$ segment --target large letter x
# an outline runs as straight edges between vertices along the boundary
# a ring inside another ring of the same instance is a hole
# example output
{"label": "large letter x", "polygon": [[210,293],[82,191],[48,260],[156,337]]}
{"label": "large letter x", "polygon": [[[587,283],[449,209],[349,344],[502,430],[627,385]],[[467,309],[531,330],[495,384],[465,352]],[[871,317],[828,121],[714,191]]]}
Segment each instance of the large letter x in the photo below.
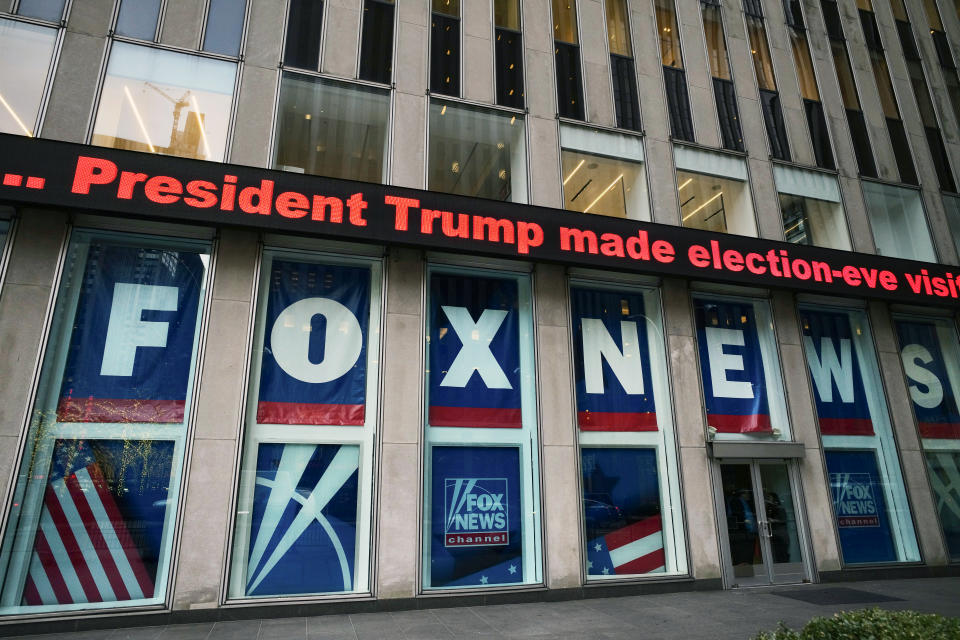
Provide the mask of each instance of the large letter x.
{"label": "large letter x", "polygon": [[488,388],[495,389],[509,389],[513,387],[490,350],[490,344],[506,317],[507,311],[503,310],[485,309],[475,324],[467,308],[463,307],[441,306],[463,346],[439,386],[449,387],[465,387],[476,370]]}

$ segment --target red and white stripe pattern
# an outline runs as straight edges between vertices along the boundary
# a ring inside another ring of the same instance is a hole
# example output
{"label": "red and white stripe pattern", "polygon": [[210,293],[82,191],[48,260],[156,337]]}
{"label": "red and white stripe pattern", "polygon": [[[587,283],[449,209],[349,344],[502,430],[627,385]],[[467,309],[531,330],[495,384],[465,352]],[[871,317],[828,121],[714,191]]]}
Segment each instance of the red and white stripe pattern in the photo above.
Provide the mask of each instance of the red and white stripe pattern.
{"label": "red and white stripe pattern", "polygon": [[641,574],[664,571],[665,561],[661,517],[656,515],[619,529],[591,541],[587,549],[589,575],[618,575]]}
{"label": "red and white stripe pattern", "polygon": [[153,597],[153,581],[140,556],[106,481],[95,462],[66,477],[52,481],[47,486],[23,595],[23,603],[30,606],[134,600]]}

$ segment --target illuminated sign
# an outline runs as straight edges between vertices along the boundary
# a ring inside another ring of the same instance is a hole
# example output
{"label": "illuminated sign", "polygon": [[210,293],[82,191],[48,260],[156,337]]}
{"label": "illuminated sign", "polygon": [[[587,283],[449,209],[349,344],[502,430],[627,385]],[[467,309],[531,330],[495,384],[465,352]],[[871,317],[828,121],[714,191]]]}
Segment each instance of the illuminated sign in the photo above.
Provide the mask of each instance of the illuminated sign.
{"label": "illuminated sign", "polygon": [[0,134],[0,200],[134,217],[209,224],[242,226],[289,233],[605,268],[613,270],[695,278],[759,286],[781,287],[816,293],[881,298],[918,303],[960,305],[960,268],[622,219],[389,186],[80,145]]}

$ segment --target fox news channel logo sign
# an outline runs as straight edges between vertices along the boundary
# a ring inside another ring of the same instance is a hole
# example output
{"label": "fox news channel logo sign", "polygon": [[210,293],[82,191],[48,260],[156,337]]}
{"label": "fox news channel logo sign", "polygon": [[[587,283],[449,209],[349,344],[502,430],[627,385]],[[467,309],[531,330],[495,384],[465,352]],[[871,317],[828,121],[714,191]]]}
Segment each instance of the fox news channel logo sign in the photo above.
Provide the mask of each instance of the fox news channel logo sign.
{"label": "fox news channel logo sign", "polygon": [[874,496],[871,475],[867,473],[837,473],[831,478],[835,493],[834,500],[838,527],[880,527],[877,503]]}
{"label": "fox news channel logo sign", "polygon": [[445,483],[445,547],[500,546],[509,544],[509,524],[507,504],[507,478],[446,478]]}

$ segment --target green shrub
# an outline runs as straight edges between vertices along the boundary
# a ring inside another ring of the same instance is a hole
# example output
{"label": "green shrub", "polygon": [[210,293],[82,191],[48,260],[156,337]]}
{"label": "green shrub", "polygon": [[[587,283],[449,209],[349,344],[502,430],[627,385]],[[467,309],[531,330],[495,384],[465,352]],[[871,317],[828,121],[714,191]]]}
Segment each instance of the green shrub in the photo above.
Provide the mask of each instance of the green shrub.
{"label": "green shrub", "polygon": [[818,617],[811,620],[799,631],[790,630],[781,622],[775,631],[763,632],[756,636],[755,640],[960,640],[960,619],[948,618],[934,614],[923,614],[912,611],[890,611],[877,608],[863,610],[840,612],[828,618]]}

